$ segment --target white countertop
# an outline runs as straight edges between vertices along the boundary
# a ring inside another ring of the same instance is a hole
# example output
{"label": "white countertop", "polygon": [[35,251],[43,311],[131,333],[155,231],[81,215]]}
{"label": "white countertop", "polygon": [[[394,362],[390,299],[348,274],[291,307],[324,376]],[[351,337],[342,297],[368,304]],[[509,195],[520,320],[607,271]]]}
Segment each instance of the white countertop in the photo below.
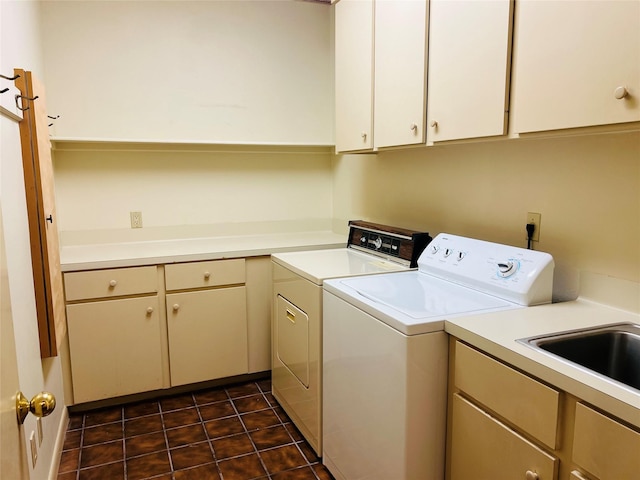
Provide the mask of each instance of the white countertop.
{"label": "white countertop", "polygon": [[445,322],[445,330],[450,334],[521,370],[633,425],[640,428],[640,392],[627,388],[577,367],[548,354],[517,342],[515,340],[529,337],[597,326],[627,322],[640,324],[640,315],[580,298],[574,301],[457,318]]}
{"label": "white countertop", "polygon": [[230,235],[195,238],[117,242],[65,245],[61,246],[61,268],[63,272],[133,266],[151,265],[181,262],[259,256],[280,252],[323,249],[345,247],[347,236],[324,230],[316,231]]}

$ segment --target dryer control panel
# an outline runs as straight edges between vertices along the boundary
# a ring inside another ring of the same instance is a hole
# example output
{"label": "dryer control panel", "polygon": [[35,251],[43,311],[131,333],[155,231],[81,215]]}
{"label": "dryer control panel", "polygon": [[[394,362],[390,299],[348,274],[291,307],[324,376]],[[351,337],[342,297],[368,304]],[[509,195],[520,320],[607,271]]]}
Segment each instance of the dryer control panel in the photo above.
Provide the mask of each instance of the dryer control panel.
{"label": "dryer control panel", "polygon": [[358,220],[349,222],[349,230],[348,248],[354,248],[378,255],[389,260],[405,264],[415,269],[418,265],[418,258],[432,239],[428,232],[421,232],[368,222]]}

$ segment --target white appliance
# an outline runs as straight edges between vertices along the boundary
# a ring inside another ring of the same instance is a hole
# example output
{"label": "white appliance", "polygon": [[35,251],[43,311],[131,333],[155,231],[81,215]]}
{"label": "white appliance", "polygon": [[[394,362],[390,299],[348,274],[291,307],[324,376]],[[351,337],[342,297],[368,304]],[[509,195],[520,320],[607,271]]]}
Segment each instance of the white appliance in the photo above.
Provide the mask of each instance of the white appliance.
{"label": "white appliance", "polygon": [[439,480],[444,478],[445,441],[448,362],[448,338],[443,329],[445,319],[551,302],[554,263],[552,257],[545,253],[446,234],[438,234],[420,256],[417,270],[364,277],[328,280],[324,282],[323,353],[323,462],[338,480]]}
{"label": "white appliance", "polygon": [[338,249],[272,254],[273,280],[272,350],[272,393],[318,455],[322,452],[322,286],[324,280],[329,278],[376,274],[408,270],[416,267],[419,255],[431,239],[428,233],[418,232],[359,221],[351,221],[347,247]]}

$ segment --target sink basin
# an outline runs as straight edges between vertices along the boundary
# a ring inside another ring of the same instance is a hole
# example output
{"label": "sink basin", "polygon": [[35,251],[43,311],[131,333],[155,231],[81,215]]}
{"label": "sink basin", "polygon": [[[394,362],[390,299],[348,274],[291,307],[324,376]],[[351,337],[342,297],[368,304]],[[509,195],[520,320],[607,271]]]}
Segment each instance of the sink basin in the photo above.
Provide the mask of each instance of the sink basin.
{"label": "sink basin", "polygon": [[518,340],[519,342],[583,367],[609,379],[640,391],[640,325],[626,323],[594,328],[533,337]]}

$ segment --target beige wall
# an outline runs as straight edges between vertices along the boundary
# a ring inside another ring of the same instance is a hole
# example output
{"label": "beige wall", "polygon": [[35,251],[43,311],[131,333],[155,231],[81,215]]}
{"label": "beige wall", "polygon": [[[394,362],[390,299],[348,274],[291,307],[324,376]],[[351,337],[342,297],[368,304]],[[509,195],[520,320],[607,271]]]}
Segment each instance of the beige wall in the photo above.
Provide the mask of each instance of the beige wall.
{"label": "beige wall", "polygon": [[[167,227],[252,222],[283,222],[301,220],[331,221],[332,213],[331,152],[330,148],[222,146],[190,151],[184,145],[181,151],[112,151],[113,145],[107,145],[105,150],[55,150],[56,196],[62,241],[70,237],[69,232],[100,230],[125,230],[124,234],[148,235],[147,230]],[[142,211],[144,231],[131,232],[129,211]]]}
{"label": "beige wall", "polygon": [[508,140],[391,151],[370,155],[346,155],[336,157],[334,168],[334,217],[337,225],[343,225],[346,219],[360,218],[437,233],[446,232],[526,247],[525,225],[527,212],[541,212],[540,242],[534,248],[552,253],[556,262],[555,296],[559,299],[576,297],[578,272],[582,271],[603,274],[640,283],[640,134],[636,132],[560,138]]}
{"label": "beige wall", "polygon": [[327,145],[333,144],[333,93],[331,10],[328,4],[290,0],[142,1],[58,1],[43,1],[42,33],[48,102],[51,113],[62,116],[54,125],[53,136],[89,139],[107,139],[257,143],[285,143]]}

